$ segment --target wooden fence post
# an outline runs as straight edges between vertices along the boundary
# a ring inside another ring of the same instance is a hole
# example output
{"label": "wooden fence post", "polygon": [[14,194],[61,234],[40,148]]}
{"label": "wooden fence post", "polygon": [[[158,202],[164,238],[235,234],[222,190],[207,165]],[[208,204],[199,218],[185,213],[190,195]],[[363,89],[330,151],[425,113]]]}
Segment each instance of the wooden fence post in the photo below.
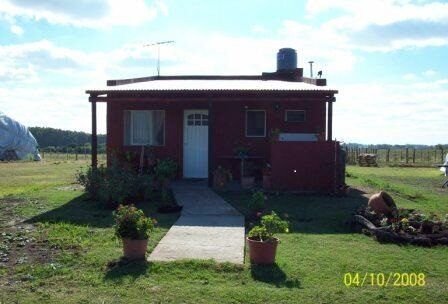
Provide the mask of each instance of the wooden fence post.
{"label": "wooden fence post", "polygon": [[415,161],[416,151],[414,147],[413,152],[413,164],[415,164]]}
{"label": "wooden fence post", "polygon": [[409,158],[409,151],[407,146],[405,152],[406,161],[405,159],[406,164],[408,164]]}
{"label": "wooden fence post", "polygon": [[386,154],[386,163],[389,163],[390,159],[390,149],[387,149]]}

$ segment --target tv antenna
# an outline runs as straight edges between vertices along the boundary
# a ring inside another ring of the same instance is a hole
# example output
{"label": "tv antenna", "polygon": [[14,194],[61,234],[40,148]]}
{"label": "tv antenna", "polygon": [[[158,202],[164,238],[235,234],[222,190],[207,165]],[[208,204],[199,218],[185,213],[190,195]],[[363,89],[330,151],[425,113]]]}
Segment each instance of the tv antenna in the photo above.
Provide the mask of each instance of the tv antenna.
{"label": "tv antenna", "polygon": [[162,41],[149,44],[143,45],[144,47],[157,46],[157,76],[160,76],[160,45],[166,44],[170,44],[176,42],[171,40],[169,41]]}

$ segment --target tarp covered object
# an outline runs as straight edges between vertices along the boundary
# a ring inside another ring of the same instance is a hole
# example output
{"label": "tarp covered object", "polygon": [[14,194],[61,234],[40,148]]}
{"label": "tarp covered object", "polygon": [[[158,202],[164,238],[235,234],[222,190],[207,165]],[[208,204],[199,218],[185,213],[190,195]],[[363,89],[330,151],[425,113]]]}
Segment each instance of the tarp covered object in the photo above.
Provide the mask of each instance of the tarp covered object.
{"label": "tarp covered object", "polygon": [[38,147],[38,143],[27,127],[16,121],[4,114],[5,113],[0,112],[0,161],[4,158],[6,154],[12,151],[15,153],[18,159],[24,159],[30,155],[36,160],[41,160],[37,147]]}

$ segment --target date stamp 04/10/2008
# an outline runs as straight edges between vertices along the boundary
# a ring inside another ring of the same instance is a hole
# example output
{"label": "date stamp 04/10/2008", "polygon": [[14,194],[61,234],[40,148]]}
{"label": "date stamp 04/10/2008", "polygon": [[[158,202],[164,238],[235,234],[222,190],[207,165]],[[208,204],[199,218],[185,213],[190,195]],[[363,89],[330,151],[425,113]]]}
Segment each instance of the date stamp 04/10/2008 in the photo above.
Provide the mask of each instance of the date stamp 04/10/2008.
{"label": "date stamp 04/10/2008", "polygon": [[413,273],[415,272],[408,273],[404,272],[404,273],[395,272],[383,273],[381,272],[375,273],[365,272],[366,273],[357,272],[349,273],[344,273],[343,280],[344,286],[351,287],[376,286],[381,287],[424,287],[426,284],[426,277],[424,273]]}

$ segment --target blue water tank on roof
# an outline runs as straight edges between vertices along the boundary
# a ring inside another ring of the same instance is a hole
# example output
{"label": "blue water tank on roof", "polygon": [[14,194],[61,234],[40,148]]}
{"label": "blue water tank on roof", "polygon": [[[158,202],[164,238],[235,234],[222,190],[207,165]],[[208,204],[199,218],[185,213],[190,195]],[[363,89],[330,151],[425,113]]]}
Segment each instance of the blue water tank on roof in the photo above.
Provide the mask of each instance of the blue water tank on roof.
{"label": "blue water tank on roof", "polygon": [[282,71],[295,70],[297,67],[297,54],[294,48],[282,48],[278,51],[277,56],[277,71]]}

